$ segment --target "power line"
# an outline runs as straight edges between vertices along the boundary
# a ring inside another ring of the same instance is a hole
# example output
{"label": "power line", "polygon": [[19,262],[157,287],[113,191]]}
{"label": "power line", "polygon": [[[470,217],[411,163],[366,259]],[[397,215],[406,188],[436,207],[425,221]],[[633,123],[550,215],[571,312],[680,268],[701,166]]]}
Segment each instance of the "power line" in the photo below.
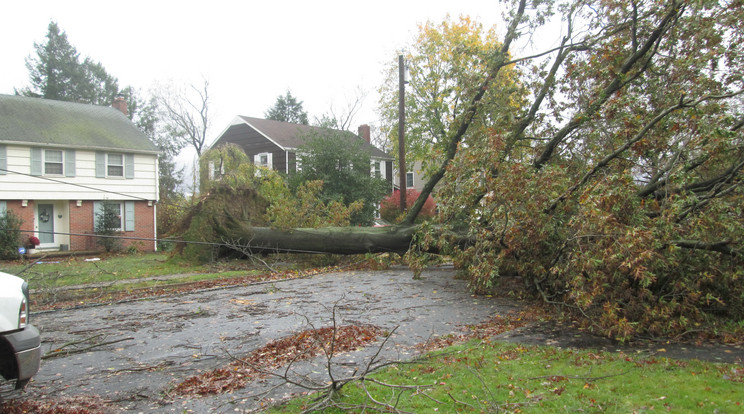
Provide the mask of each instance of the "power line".
{"label": "power line", "polygon": [[113,194],[142,201],[151,201],[151,200],[144,198],[109,190],[102,189],[94,187],[81,184],[73,183],[66,181],[44,176],[31,175],[27,173],[23,173],[11,170],[0,168],[0,171],[34,178],[72,186],[100,192],[104,193]]}
{"label": "power line", "polygon": [[230,247],[236,245],[244,247],[250,251],[251,248],[263,250],[274,250],[275,252],[294,253],[323,254],[327,252],[319,251],[292,249],[286,248],[259,246],[252,246],[249,244],[241,245],[237,242],[233,243],[221,242],[223,243],[213,242],[192,241],[177,239],[168,239],[140,237],[112,235],[102,235],[86,233],[57,232],[9,229],[9,231],[15,231],[21,233],[37,234],[37,233],[95,238],[104,238],[128,240],[154,242],[177,243],[182,244],[203,245],[217,247]]}

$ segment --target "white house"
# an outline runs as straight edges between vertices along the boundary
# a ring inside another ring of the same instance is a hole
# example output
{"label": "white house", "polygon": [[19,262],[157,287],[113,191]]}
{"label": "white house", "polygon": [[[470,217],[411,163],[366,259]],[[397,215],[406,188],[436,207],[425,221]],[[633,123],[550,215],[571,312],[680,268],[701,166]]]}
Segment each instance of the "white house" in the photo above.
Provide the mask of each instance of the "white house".
{"label": "white house", "polygon": [[110,203],[119,208],[124,246],[135,246],[138,250],[151,251],[156,249],[156,203],[158,199],[158,149],[126,116],[126,105],[121,98],[114,102],[116,108],[16,96],[0,95],[0,212],[11,211],[22,219],[22,241],[33,235],[40,239],[40,249],[59,250],[97,250],[94,234],[95,217],[103,201]]}

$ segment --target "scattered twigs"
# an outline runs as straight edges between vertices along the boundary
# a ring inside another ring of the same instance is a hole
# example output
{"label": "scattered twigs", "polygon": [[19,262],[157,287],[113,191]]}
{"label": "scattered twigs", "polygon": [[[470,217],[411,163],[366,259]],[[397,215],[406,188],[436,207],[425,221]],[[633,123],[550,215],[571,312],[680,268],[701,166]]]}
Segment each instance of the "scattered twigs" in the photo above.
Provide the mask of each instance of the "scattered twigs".
{"label": "scattered twigs", "polygon": [[[227,367],[218,369],[189,378],[174,387],[170,393],[174,395],[203,395],[236,391],[245,387],[249,381],[265,378],[274,379],[266,391],[250,396],[263,401],[283,387],[288,386],[316,395],[301,412],[322,411],[329,408],[357,411],[403,413],[397,407],[402,397],[408,392],[425,395],[426,391],[437,384],[391,384],[368,377],[372,373],[381,368],[396,364],[406,364],[407,362],[385,360],[382,355],[397,327],[388,332],[372,325],[345,325],[340,323],[338,310],[343,308],[337,301],[329,311],[332,319],[327,327],[316,327],[310,319],[305,316],[306,324],[310,329],[273,341],[243,357],[238,358],[225,351],[232,362]],[[338,361],[338,354],[358,349],[383,335],[370,356],[359,362],[342,363]],[[342,388],[349,383],[357,383],[367,396],[361,404],[351,404],[342,402],[336,397]],[[320,355],[325,357],[321,364],[325,369],[321,374],[298,364]],[[346,369],[346,373],[340,372],[339,367]]]}
{"label": "scattered twigs", "polygon": [[47,257],[47,255],[43,255],[39,258],[35,258],[28,263],[25,267],[15,274],[19,276],[34,266],[39,262],[43,260]]}
{"label": "scattered twigs", "polygon": [[526,379],[531,380],[546,379],[553,380],[557,378],[568,380],[574,379],[575,380],[580,380],[589,382],[593,382],[605,379],[610,378],[616,377],[628,374],[631,371],[626,371],[619,373],[600,376],[595,377],[589,376],[575,376],[555,375],[551,375],[532,377]]}
{"label": "scattered twigs", "polygon": [[[46,359],[87,352],[93,349],[129,340],[134,340],[133,336],[114,340],[99,342],[98,339],[105,339],[105,334],[99,334],[84,339],[68,342],[43,355],[40,359]],[[75,346],[86,343],[90,345],[80,348],[67,349]]]}
{"label": "scattered twigs", "polygon": [[221,241],[224,246],[232,250],[238,251],[247,257],[251,262],[260,264],[272,273],[277,271],[267,262],[260,257],[260,255],[253,253],[253,252],[250,246],[251,244],[251,239],[244,243],[241,239],[227,239],[223,238]]}

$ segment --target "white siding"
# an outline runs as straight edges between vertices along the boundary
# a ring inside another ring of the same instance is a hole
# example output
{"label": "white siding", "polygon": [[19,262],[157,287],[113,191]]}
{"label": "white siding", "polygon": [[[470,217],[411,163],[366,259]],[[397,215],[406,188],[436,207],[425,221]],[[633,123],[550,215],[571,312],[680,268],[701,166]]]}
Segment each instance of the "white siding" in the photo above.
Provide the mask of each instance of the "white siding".
{"label": "white siding", "polygon": [[5,200],[23,199],[34,200],[99,200],[104,199],[133,200],[140,199],[157,200],[157,160],[155,155],[134,154],[134,179],[114,178],[95,178],[95,151],[76,150],[75,177],[59,177],[30,176],[30,147],[7,146],[7,162],[9,173],[0,176],[0,199]]}

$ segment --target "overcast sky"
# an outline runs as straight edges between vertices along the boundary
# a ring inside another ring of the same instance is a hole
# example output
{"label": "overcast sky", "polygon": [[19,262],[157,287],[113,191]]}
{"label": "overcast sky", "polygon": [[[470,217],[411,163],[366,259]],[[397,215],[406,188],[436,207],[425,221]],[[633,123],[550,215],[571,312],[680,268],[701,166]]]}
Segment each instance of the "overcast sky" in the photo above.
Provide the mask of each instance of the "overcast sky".
{"label": "overcast sky", "polygon": [[120,87],[132,86],[145,91],[160,83],[200,84],[202,78],[209,81],[213,124],[209,139],[210,143],[236,115],[259,117],[287,90],[303,102],[311,120],[327,112],[332,105],[339,111],[360,87],[368,92],[363,108],[354,120],[355,124],[376,123],[377,90],[382,80],[382,71],[385,63],[396,59],[396,51],[413,40],[420,22],[440,22],[447,16],[468,15],[488,28],[495,24],[500,34],[501,4],[495,0],[451,0],[447,1],[371,0],[365,2],[320,0],[310,1],[203,1],[126,0],[118,1],[38,0],[5,2],[0,20],[0,55],[2,59],[0,82],[0,93],[12,94],[14,89],[29,85],[25,59],[35,54],[34,43],[44,43],[50,20],[56,21],[81,56],[100,62],[110,74],[118,78]]}

